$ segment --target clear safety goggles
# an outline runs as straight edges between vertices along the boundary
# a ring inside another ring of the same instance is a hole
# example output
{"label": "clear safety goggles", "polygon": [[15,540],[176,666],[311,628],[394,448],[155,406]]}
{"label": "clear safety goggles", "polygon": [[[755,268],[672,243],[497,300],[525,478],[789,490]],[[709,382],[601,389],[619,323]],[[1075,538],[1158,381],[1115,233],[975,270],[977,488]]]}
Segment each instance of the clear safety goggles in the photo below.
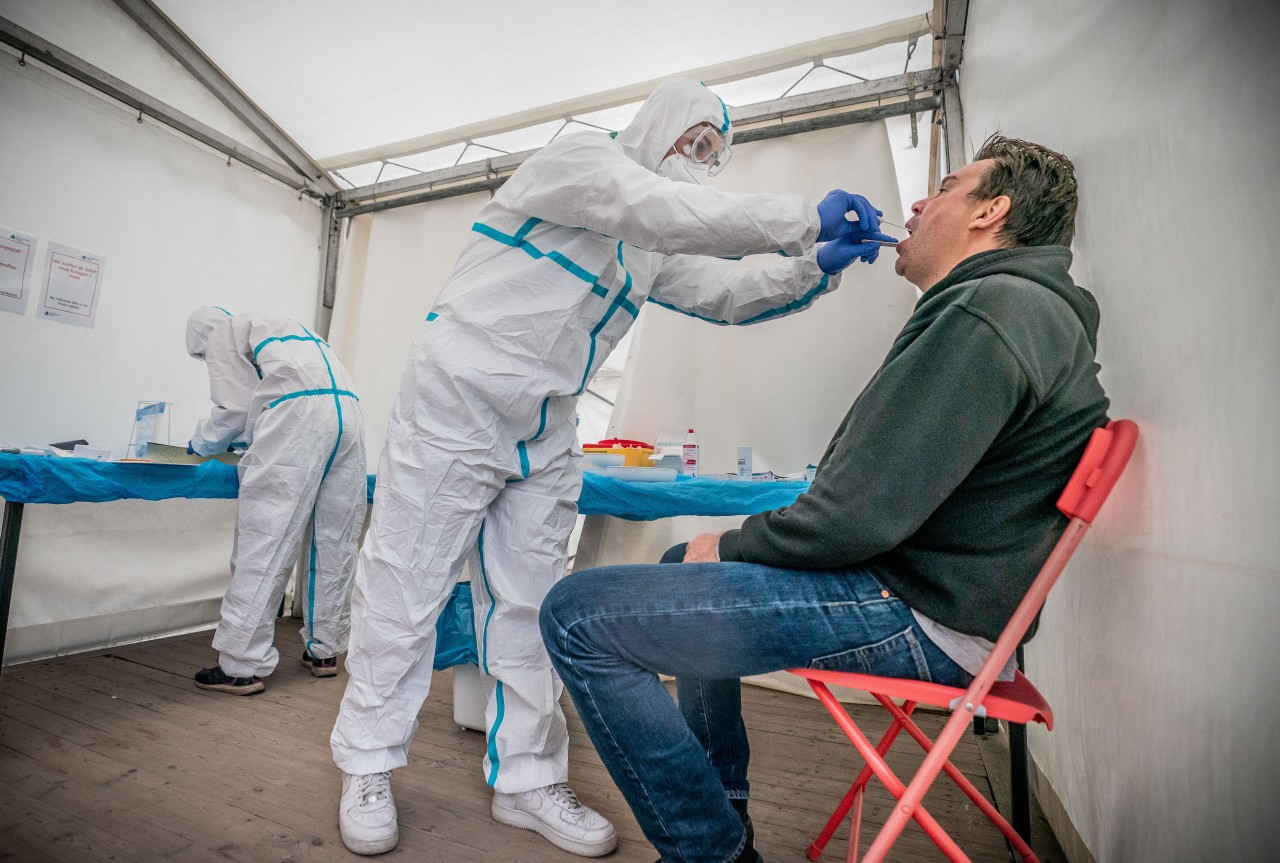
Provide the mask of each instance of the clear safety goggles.
{"label": "clear safety goggles", "polygon": [[696,136],[692,142],[684,145],[680,149],[682,154],[697,165],[704,168],[708,176],[715,176],[722,170],[731,157],[731,148],[719,131],[711,127],[706,127]]}

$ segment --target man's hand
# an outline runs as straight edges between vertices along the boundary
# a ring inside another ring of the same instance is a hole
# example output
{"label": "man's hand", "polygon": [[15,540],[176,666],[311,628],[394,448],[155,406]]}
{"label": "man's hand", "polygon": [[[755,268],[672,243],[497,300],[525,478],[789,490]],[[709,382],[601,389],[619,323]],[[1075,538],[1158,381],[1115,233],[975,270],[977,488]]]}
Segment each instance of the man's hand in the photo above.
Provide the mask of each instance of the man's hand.
{"label": "man's hand", "polygon": [[688,542],[686,547],[684,563],[716,562],[720,560],[718,553],[718,542],[721,534],[706,533],[698,536]]}

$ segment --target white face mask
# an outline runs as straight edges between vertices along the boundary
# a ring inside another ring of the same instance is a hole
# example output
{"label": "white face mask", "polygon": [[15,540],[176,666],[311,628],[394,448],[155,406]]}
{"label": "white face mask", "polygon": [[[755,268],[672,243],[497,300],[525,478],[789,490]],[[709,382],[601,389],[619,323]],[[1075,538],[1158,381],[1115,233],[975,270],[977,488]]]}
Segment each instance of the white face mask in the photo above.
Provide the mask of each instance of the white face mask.
{"label": "white face mask", "polygon": [[673,181],[698,184],[702,184],[703,180],[707,175],[707,166],[695,163],[681,154],[671,154],[664,159],[657,168],[657,174]]}

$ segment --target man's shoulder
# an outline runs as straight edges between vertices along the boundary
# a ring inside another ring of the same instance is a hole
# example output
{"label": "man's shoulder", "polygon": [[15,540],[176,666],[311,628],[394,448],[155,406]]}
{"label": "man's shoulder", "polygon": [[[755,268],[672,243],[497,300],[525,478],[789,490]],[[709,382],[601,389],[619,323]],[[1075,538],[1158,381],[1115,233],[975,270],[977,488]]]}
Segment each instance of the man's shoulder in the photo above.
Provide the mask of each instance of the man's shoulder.
{"label": "man's shoulder", "polygon": [[[1065,297],[1062,286],[1052,286],[1043,281],[1022,274],[1007,272],[991,272],[954,285],[949,293],[954,292],[950,303],[991,321],[1014,323],[1037,319],[1045,320],[1059,318],[1074,320],[1078,317],[1071,302]],[[1081,289],[1069,284],[1065,289],[1076,293],[1082,293]]]}

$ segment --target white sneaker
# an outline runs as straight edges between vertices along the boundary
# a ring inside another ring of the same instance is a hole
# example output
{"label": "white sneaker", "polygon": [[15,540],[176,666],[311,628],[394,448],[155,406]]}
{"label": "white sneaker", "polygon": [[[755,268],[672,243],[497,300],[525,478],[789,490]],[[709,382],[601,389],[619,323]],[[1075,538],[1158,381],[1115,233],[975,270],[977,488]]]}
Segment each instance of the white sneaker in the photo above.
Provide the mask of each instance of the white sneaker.
{"label": "white sneaker", "polygon": [[397,813],[390,786],[390,772],[384,772],[362,775],[344,774],[339,816],[341,838],[345,846],[352,852],[363,855],[380,854],[394,849],[398,842]]}
{"label": "white sneaker", "polygon": [[580,803],[567,784],[559,783],[528,791],[514,794],[495,793],[491,807],[492,816],[500,823],[537,832],[557,847],[581,856],[592,857],[602,856],[613,851],[617,845],[617,836],[614,827],[604,816]]}

